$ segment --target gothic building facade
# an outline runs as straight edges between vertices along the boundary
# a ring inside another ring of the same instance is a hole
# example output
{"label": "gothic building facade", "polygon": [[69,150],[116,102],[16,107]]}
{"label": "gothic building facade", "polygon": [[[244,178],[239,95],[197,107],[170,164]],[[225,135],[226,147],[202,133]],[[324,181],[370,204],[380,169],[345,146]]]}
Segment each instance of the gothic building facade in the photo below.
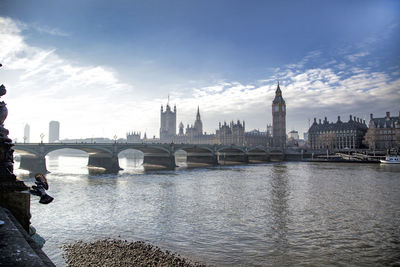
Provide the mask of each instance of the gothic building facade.
{"label": "gothic building facade", "polygon": [[140,140],[140,133],[134,132],[127,133],[127,142],[153,142],[170,143],[203,144],[217,144],[247,146],[272,146],[273,141],[271,134],[273,130],[274,137],[274,145],[283,148],[286,141],[285,104],[278,82],[278,86],[273,104],[273,126],[268,125],[266,131],[253,130],[249,132],[245,132],[245,122],[241,121],[219,124],[218,128],[214,134],[208,134],[203,131],[203,123],[201,119],[200,110],[198,106],[194,124],[185,128],[181,121],[179,125],[178,134],[176,134],[177,109],[175,105],[172,111],[168,101],[166,107],[161,106],[160,119],[160,139],[154,137],[151,139],[146,138],[146,132],[144,138]]}
{"label": "gothic building facade", "polygon": [[232,121],[229,125],[225,122],[224,123],[224,124],[219,123],[219,127],[216,131],[216,135],[217,141],[218,144],[229,145],[233,144],[241,146],[245,145],[245,123],[243,120],[242,124],[239,120],[236,123]]}
{"label": "gothic building facade", "polygon": [[318,124],[315,117],[314,122],[311,126],[308,132],[308,136],[309,144],[310,148],[315,149],[327,149],[331,150],[340,149],[354,149],[361,148],[363,144],[363,138],[367,130],[367,127],[364,121],[351,115],[348,122],[342,122],[339,115],[337,122],[333,123],[328,121],[326,117],[322,123],[320,119]]}
{"label": "gothic building facade", "polygon": [[371,149],[383,149],[400,148],[400,111],[398,116],[391,117],[389,112],[386,112],[386,116],[382,118],[373,118],[373,114],[370,114],[370,118],[368,130],[365,136],[365,142],[369,147]]}
{"label": "gothic building facade", "polygon": [[174,108],[172,112],[169,102],[167,104],[164,112],[162,104],[161,106],[160,117],[161,119],[160,136],[160,140],[164,142],[172,142],[174,138],[176,135],[176,120],[177,116],[176,105],[174,105]]}
{"label": "gothic building facade", "polygon": [[275,94],[275,97],[272,103],[272,110],[273,126],[272,124],[273,132],[272,136],[273,140],[273,147],[284,149],[286,145],[286,105],[284,100],[282,96],[282,92],[279,85],[279,81],[277,87]]}
{"label": "gothic building facade", "polygon": [[179,127],[179,133],[173,138],[173,142],[177,143],[196,144],[217,144],[216,135],[214,134],[208,134],[203,132],[203,124],[201,118],[199,107],[198,107],[194,124],[190,125],[188,124],[185,132],[184,125],[181,121]]}

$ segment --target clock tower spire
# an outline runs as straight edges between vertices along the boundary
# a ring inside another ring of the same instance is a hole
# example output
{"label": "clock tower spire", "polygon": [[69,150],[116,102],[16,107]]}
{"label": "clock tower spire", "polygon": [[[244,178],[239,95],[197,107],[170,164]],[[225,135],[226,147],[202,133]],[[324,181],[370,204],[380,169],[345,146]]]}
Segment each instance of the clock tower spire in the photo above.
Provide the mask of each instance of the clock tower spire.
{"label": "clock tower spire", "polygon": [[286,105],[284,100],[282,96],[282,92],[280,88],[279,81],[278,82],[277,88],[275,93],[275,97],[272,103],[272,107],[273,129],[273,147],[280,148],[284,148],[286,145]]}

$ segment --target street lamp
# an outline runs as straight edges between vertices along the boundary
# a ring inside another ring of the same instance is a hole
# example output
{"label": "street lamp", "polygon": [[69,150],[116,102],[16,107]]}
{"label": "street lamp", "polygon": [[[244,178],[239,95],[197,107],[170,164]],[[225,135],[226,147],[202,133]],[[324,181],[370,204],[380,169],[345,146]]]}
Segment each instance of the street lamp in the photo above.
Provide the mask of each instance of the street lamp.
{"label": "street lamp", "polygon": [[43,139],[45,135],[42,133],[40,134],[41,142],[42,143],[43,143]]}
{"label": "street lamp", "polygon": [[117,135],[115,133],[114,137],[114,141],[116,144],[117,139]]}
{"label": "street lamp", "polygon": [[28,136],[25,136],[23,137],[24,143],[26,143],[27,137]]}

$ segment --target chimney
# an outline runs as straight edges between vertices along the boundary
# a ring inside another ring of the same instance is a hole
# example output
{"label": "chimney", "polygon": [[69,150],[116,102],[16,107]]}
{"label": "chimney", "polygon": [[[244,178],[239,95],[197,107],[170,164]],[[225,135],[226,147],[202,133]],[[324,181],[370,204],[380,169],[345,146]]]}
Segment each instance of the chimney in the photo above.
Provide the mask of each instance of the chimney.
{"label": "chimney", "polygon": [[338,118],[337,122],[341,122],[340,117],[339,115]]}
{"label": "chimney", "polygon": [[314,123],[316,123],[316,118],[314,118]]}
{"label": "chimney", "polygon": [[352,115],[348,116],[350,117],[350,121],[352,121]]}
{"label": "chimney", "polygon": [[[373,114],[371,112],[370,116],[370,120],[374,119],[373,118]],[[399,113],[399,115],[400,115],[400,114]]]}
{"label": "chimney", "polygon": [[386,118],[389,119],[390,117],[390,112],[386,112]]}
{"label": "chimney", "polygon": [[324,123],[328,123],[327,118],[326,116],[324,119]]}
{"label": "chimney", "polygon": [[321,124],[321,119],[319,119],[319,124]]}

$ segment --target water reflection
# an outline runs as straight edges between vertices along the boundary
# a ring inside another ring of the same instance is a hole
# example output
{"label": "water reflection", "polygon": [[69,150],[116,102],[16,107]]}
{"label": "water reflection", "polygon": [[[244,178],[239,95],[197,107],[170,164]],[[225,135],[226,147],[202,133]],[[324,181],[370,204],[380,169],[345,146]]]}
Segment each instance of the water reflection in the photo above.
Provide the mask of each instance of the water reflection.
{"label": "water reflection", "polygon": [[47,240],[44,250],[59,267],[64,265],[60,247],[64,243],[79,240],[91,240],[106,237],[119,237],[130,240],[145,240],[211,265],[228,266],[343,265],[374,265],[399,263],[400,239],[399,225],[400,221],[400,180],[395,169],[385,169],[378,165],[286,163],[275,163],[252,166],[211,167],[204,169],[182,169],[178,171],[140,172],[129,159],[124,163],[127,170],[115,175],[89,175],[86,168],[87,158],[60,157],[56,160],[50,159],[51,173],[47,175],[50,185],[49,194],[56,198],[50,205],[41,205],[32,201],[32,223]]}
{"label": "water reflection", "polygon": [[276,164],[272,166],[272,177],[270,181],[271,205],[272,221],[270,234],[274,242],[272,253],[271,254],[275,256],[274,264],[281,266],[287,266],[290,262],[287,256],[289,242],[288,237],[289,212],[290,212],[288,200],[289,200],[290,194],[289,181],[287,173],[287,165],[283,164]]}

